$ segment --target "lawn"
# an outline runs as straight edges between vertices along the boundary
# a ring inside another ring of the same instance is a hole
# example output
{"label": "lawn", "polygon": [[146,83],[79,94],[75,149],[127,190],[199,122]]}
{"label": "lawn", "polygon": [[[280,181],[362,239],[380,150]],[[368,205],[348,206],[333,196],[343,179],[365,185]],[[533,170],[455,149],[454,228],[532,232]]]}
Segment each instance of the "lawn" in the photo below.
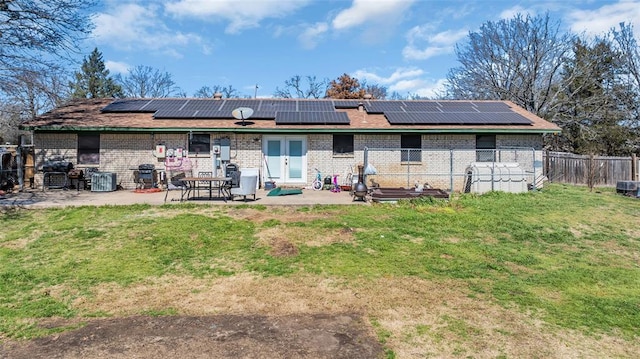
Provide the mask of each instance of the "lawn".
{"label": "lawn", "polygon": [[84,318],[141,315],[198,315],[248,313],[267,315],[354,312],[364,315],[391,357],[634,357],[640,350],[640,200],[615,194],[611,188],[590,192],[587,188],[550,184],[540,191],[522,194],[494,193],[456,196],[448,202],[430,199],[366,206],[321,206],[293,207],[177,205],[156,206],[136,205],[34,210],[13,210],[0,214],[0,338],[31,338],[70,328],[48,328],[39,324],[52,318],[69,318],[81,326]]}

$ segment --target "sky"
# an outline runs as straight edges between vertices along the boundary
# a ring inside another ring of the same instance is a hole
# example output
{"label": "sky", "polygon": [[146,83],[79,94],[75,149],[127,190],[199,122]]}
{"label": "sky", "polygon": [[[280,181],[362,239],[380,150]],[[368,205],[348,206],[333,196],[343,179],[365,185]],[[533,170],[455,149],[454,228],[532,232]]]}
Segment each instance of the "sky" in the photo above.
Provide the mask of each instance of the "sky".
{"label": "sky", "polygon": [[389,93],[434,97],[443,89],[449,69],[459,66],[454,50],[457,44],[464,44],[470,32],[476,32],[484,22],[513,18],[516,14],[543,15],[547,12],[553,20],[559,21],[563,31],[593,36],[602,35],[622,21],[634,25],[636,39],[640,40],[640,0],[601,1],[597,0],[514,1],[500,0],[485,1],[385,0],[101,0],[93,15],[95,26],[91,36],[82,44],[86,56],[96,47],[102,52],[105,63],[112,75],[120,73],[126,75],[128,70],[139,65],[148,66],[171,74],[175,83],[189,98],[203,86],[232,86],[240,97],[273,97],[276,88],[285,88],[285,81],[297,75],[302,77],[315,76],[317,80],[334,80],[345,73],[371,84],[385,86]]}

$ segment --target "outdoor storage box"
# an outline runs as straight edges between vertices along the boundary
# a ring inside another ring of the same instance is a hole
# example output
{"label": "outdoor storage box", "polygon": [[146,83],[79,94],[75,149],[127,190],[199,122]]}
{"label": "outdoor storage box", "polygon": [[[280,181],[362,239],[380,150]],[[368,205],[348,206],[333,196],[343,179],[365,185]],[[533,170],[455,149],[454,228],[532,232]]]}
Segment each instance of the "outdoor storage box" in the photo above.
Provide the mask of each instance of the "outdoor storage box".
{"label": "outdoor storage box", "polygon": [[116,173],[104,172],[93,172],[91,179],[91,192],[106,192],[115,191],[117,187],[116,180]]}
{"label": "outdoor storage box", "polygon": [[616,184],[616,191],[617,193],[628,194],[636,195],[640,187],[640,182],[634,181],[618,181]]}
{"label": "outdoor storage box", "polygon": [[273,181],[265,181],[264,184],[264,189],[266,190],[270,190],[276,188],[276,183]]}

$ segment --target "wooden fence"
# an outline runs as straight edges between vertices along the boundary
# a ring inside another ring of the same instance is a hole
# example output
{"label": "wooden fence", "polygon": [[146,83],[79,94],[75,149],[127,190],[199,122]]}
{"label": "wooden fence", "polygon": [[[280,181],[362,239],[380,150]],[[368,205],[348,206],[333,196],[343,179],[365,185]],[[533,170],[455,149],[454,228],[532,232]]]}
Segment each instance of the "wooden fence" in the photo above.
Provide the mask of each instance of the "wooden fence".
{"label": "wooden fence", "polygon": [[622,157],[579,155],[570,153],[545,151],[543,156],[544,172],[550,182],[578,184],[593,186],[616,186],[618,181],[639,181],[638,164],[638,159],[635,155],[628,157]]}

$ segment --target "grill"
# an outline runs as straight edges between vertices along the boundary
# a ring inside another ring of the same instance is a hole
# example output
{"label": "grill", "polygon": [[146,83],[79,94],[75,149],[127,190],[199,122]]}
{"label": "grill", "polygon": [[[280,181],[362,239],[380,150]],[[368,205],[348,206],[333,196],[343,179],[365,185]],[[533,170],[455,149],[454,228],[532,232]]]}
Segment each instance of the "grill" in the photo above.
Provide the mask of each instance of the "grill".
{"label": "grill", "polygon": [[69,174],[73,169],[74,167],[72,163],[67,161],[61,160],[50,160],[44,162],[42,167],[43,177],[43,190],[46,188],[69,188]]}
{"label": "grill", "polygon": [[67,161],[58,160],[54,160],[52,161],[45,161],[43,164],[42,171],[46,173],[55,172],[69,173],[74,167],[72,163]]}
{"label": "grill", "polygon": [[155,164],[142,164],[138,166],[138,170],[134,172],[135,181],[138,189],[142,189],[151,188],[155,187],[157,182],[157,173],[155,169]]}

